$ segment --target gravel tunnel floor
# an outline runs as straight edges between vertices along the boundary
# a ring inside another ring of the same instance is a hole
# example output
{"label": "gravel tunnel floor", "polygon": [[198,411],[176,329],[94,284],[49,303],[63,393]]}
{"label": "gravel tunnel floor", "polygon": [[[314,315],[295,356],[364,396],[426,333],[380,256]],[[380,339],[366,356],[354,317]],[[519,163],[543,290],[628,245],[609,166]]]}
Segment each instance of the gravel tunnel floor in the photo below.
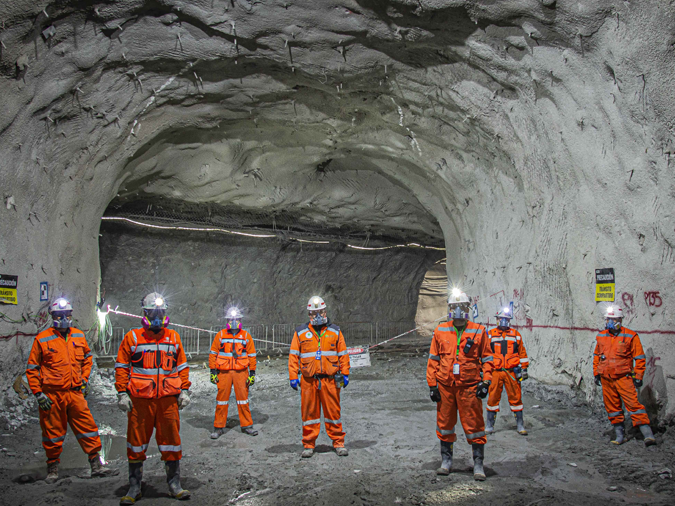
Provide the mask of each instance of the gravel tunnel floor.
{"label": "gravel tunnel floor", "polygon": [[[672,429],[657,435],[658,446],[646,449],[630,430],[631,439],[620,448],[610,444],[611,427],[601,414],[572,404],[565,399],[542,400],[525,395],[525,418],[529,436],[518,435],[504,398],[494,435],[489,438],[485,454],[487,481],[478,483],[472,479],[470,449],[459,428],[451,476],[437,477],[434,470],[440,465],[439,443],[435,435],[435,405],[429,401],[425,379],[426,357],[376,353],[371,368],[353,369],[349,386],[342,394],[342,414],[350,456],[337,458],[323,428],[313,459],[301,460],[300,397],[288,387],[285,358],[266,358],[262,352],[255,386],[251,390],[251,406],[258,437],[241,434],[236,412],[230,410],[226,433],[218,440],[209,439],[215,405],[215,390],[202,363],[192,363],[193,403],[181,413],[183,486],[192,492],[192,502],[202,505],[240,504],[245,505],[305,504],[332,505],[486,503],[506,505],[607,505],[619,502],[642,504],[675,504],[675,483],[672,478],[675,444]],[[37,418],[13,432],[0,435],[0,503],[17,505],[68,504],[116,505],[127,490],[125,443],[126,416],[117,409],[109,370],[102,370],[88,399],[102,434],[106,459],[121,472],[117,477],[89,480],[87,461],[70,431],[66,439],[61,467],[61,478],[55,485],[45,485],[46,465]],[[144,469],[143,506],[170,504],[163,467],[153,439]]]}

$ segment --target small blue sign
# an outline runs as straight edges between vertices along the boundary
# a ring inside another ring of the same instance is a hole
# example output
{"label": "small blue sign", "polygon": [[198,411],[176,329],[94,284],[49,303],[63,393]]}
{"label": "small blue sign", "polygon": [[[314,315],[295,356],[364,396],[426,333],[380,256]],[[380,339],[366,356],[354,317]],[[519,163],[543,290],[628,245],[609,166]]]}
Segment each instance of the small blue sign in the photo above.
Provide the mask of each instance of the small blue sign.
{"label": "small blue sign", "polygon": [[40,282],[40,301],[48,301],[49,299],[49,295],[48,290],[49,292],[48,286],[48,282]]}

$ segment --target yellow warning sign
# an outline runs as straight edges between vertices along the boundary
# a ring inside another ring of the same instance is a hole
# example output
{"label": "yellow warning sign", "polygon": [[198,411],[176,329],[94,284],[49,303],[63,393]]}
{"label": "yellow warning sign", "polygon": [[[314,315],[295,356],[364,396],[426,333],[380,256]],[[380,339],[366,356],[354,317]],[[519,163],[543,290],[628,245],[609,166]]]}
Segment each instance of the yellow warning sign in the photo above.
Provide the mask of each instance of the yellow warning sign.
{"label": "yellow warning sign", "polygon": [[18,276],[12,275],[0,274],[0,303],[10,304],[17,305],[18,303],[17,287],[18,283]]}
{"label": "yellow warning sign", "polygon": [[615,299],[615,283],[609,284],[596,284],[596,292],[595,301],[613,302]]}

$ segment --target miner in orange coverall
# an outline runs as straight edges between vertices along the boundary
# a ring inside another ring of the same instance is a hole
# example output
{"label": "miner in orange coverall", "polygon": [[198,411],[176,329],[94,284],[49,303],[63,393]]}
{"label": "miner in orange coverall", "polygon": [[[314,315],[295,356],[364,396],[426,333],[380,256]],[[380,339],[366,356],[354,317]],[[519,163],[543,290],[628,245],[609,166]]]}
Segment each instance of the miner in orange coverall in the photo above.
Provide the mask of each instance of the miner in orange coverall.
{"label": "miner in orange coverall", "polygon": [[179,333],[166,328],[170,321],[166,315],[167,305],[162,295],[155,292],[148,295],[142,300],[143,316],[142,322],[143,328],[132,330],[126,334],[120,346],[115,366],[119,408],[128,413],[127,440],[127,454],[129,462],[129,492],[121,499],[120,504],[134,504],[141,496],[142,469],[150,439],[154,430],[159,451],[164,462],[170,495],[178,499],[187,499],[190,495],[189,491],[182,489],[180,482],[180,460],[182,456],[179,410],[187,406],[190,401],[188,390],[191,384],[189,380],[189,369]]}
{"label": "miner in orange coverall", "polygon": [[[321,410],[323,410],[326,431],[331,440],[338,456],[348,456],[348,451],[344,445],[344,433],[341,420],[340,388],[346,388],[349,382],[350,361],[344,337],[337,325],[331,324],[327,317],[327,307],[322,297],[314,296],[308,302],[309,323],[297,327],[293,337],[289,354],[289,370],[290,386],[295,390],[301,387],[301,404],[303,432],[303,447],[302,458],[310,458],[314,452],[315,442],[320,432]],[[301,375],[298,380],[299,371]]]}
{"label": "miner in orange coverall", "polygon": [[486,440],[482,401],[487,395],[492,376],[493,358],[485,326],[469,321],[470,300],[466,294],[455,288],[449,298],[449,322],[440,324],[434,331],[427,368],[427,381],[430,388],[430,399],[437,403],[437,422],[436,433],[441,442],[442,463],[436,474],[448,475],[452,464],[453,444],[456,439],[455,428],[458,412],[467,441],[472,447],[474,466],[474,479],[482,482],[486,478],[483,467]]}
{"label": "miner in orange coverall", "polygon": [[493,434],[496,417],[500,409],[500,404],[502,389],[506,389],[507,395],[511,410],[516,418],[517,432],[522,435],[527,435],[527,431],[524,426],[521,381],[528,378],[527,369],[529,365],[529,361],[522,337],[518,331],[509,327],[512,316],[510,307],[506,307],[497,312],[498,326],[489,331],[490,341],[494,359],[494,367],[487,405],[487,413],[486,434]]}
{"label": "miner in orange coverall", "polygon": [[593,361],[593,372],[596,384],[602,388],[604,402],[608,417],[615,429],[615,439],[611,442],[620,446],[625,439],[624,416],[622,402],[631,418],[633,426],[639,426],[646,446],[656,445],[656,441],[649,424],[650,422],[644,406],[638,401],[637,388],[642,386],[646,365],[646,358],[638,334],[622,326],[622,309],[615,306],[608,306],[604,312],[606,328],[596,336],[596,344]]}
{"label": "miner in orange coverall", "polygon": [[232,388],[234,385],[235,395],[242,432],[255,437],[259,433],[253,429],[253,422],[249,405],[248,390],[255,382],[255,374],[257,362],[254,343],[251,336],[247,331],[242,329],[242,313],[238,308],[232,307],[226,312],[227,328],[217,333],[211,346],[209,358],[210,381],[218,386],[217,401],[214,424],[214,430],[210,437],[215,440],[222,435],[226,426],[229,400]]}
{"label": "miner in orange coverall", "polygon": [[58,481],[58,470],[62,448],[69,423],[83,451],[88,454],[92,477],[117,475],[120,471],[103,467],[99,453],[102,447],[97,427],[85,399],[89,389],[88,383],[93,361],[91,352],[83,332],[71,326],[73,306],[65,298],[59,298],[51,304],[49,311],[53,321],[53,327],[39,333],[34,340],[27,364],[26,373],[29,385],[40,407],[39,418],[42,434],[42,443],[47,455],[47,477],[45,481],[50,484]]}

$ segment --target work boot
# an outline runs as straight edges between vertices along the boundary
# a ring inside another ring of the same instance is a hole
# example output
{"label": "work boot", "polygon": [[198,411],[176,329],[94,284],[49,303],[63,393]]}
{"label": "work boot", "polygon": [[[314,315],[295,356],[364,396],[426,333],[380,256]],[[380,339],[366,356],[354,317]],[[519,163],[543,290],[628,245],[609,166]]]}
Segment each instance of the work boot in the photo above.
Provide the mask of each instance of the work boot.
{"label": "work boot", "polygon": [[612,425],[615,427],[615,438],[611,442],[612,444],[619,445],[623,444],[625,440],[625,430],[623,421]]}
{"label": "work boot", "polygon": [[98,453],[94,456],[92,456],[89,460],[91,471],[91,477],[101,477],[116,476],[119,474],[119,470],[106,467],[103,466],[101,460],[100,456]]}
{"label": "work boot", "polygon": [[190,491],[182,489],[180,482],[180,461],[165,461],[165,468],[167,476],[167,482],[169,487],[170,495],[179,500],[184,500],[190,498]]}
{"label": "work boot", "polygon": [[487,417],[486,428],[485,430],[486,434],[492,434],[494,431],[494,427],[496,420],[497,412],[491,411],[487,411]]}
{"label": "work boot", "polygon": [[641,432],[644,437],[644,443],[646,447],[656,445],[656,441],[652,431],[648,424],[644,424],[639,426]]}
{"label": "work boot", "polygon": [[484,444],[472,444],[472,449],[474,464],[474,479],[478,481],[484,481],[486,478],[483,467],[484,455]]}
{"label": "work boot", "polygon": [[121,498],[120,505],[133,505],[142,496],[141,489],[143,470],[143,462],[129,462],[129,482],[130,486],[126,495]]}
{"label": "work boot", "polygon": [[440,441],[441,448],[441,452],[442,462],[440,468],[436,470],[437,475],[449,475],[452,464],[453,452],[453,442]]}
{"label": "work boot", "polygon": [[58,479],[58,472],[59,462],[51,462],[53,463],[48,463],[47,468],[47,476],[44,483],[51,484],[55,483]]}
{"label": "work boot", "polygon": [[254,430],[252,426],[250,427],[242,427],[241,430],[244,433],[251,436],[256,436],[258,435],[258,431]]}
{"label": "work boot", "polygon": [[301,454],[301,458],[311,458],[314,452],[314,449],[312,448],[304,448],[303,452]]}
{"label": "work boot", "polygon": [[528,433],[524,426],[523,413],[522,409],[521,411],[514,412],[514,415],[516,419],[517,425],[517,432],[521,435],[527,435]]}
{"label": "work boot", "polygon": [[224,428],[214,427],[213,431],[210,435],[210,438],[213,439],[217,439],[224,434],[225,430]]}
{"label": "work boot", "polygon": [[344,457],[349,455],[349,453],[346,447],[337,447],[336,449],[335,447],[336,454],[339,456]]}

